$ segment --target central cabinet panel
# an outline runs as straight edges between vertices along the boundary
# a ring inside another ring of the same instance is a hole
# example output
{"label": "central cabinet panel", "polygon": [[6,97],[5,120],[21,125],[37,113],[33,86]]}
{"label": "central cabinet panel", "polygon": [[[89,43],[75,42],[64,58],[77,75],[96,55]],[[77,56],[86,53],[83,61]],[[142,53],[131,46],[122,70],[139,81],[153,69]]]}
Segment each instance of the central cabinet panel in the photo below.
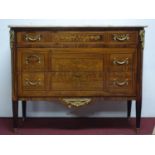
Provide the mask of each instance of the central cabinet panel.
{"label": "central cabinet panel", "polygon": [[102,91],[103,89],[104,82],[105,78],[104,59],[103,53],[98,54],[98,50],[78,49],[68,49],[64,50],[60,49],[58,50],[53,50],[52,49],[50,70],[53,72],[51,76],[51,89],[54,90],[61,90],[66,91],[70,90],[75,91],[85,91],[83,90],[90,91],[94,90]]}
{"label": "central cabinet panel", "polygon": [[[87,50],[80,50],[79,53],[74,52],[74,50],[66,52],[65,50],[64,52],[60,50],[61,51],[54,51],[52,52],[51,61],[51,71],[71,71],[76,72],[80,71],[87,72],[93,72],[100,71],[98,72],[104,71],[103,69],[104,65],[103,58],[104,60],[103,54],[93,53],[88,53]],[[91,52],[91,50],[89,51]]]}

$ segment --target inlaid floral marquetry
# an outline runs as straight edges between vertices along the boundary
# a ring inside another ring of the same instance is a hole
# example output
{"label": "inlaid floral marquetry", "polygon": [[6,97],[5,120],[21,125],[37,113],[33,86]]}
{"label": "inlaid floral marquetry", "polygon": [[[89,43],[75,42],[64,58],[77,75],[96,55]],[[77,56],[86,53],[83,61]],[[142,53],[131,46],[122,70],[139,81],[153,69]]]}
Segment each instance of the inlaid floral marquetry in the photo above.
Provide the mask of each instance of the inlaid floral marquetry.
{"label": "inlaid floral marquetry", "polygon": [[60,42],[93,42],[102,41],[103,39],[103,35],[95,34],[78,33],[55,33],[57,34],[53,33],[52,38],[53,41]]}

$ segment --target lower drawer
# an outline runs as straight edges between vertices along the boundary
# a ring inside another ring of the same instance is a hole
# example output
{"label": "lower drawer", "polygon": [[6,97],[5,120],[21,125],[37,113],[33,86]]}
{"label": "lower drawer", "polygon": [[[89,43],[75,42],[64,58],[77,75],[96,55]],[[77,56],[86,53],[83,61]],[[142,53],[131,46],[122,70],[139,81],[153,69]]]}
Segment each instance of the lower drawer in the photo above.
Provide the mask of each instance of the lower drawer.
{"label": "lower drawer", "polygon": [[47,74],[45,73],[19,73],[18,80],[18,88],[20,93],[22,93],[24,91],[35,91],[46,90],[48,85],[46,78],[47,80]]}
{"label": "lower drawer", "polygon": [[66,91],[71,90],[75,91],[79,90],[83,91],[84,90],[92,91],[93,90],[103,90],[104,86],[104,76],[102,72],[55,72],[50,75],[51,77],[50,86],[51,84],[51,90],[62,90]]}
{"label": "lower drawer", "polygon": [[31,73],[26,72],[22,73],[19,73],[18,80],[18,96],[22,96],[35,97],[39,96],[42,97],[50,96],[54,97],[61,96],[124,96],[122,95],[130,96],[134,96],[136,91],[135,90],[135,75],[130,73],[119,73],[111,72],[113,73],[95,72],[42,72]]}
{"label": "lower drawer", "polygon": [[119,94],[125,94],[130,93],[134,94],[135,92],[135,74],[131,72],[123,72],[125,73],[121,72],[123,73],[117,72],[112,72],[108,74],[107,75],[106,85],[107,87],[107,91],[112,93]]}
{"label": "lower drawer", "polygon": [[33,90],[37,91],[44,90],[53,91],[62,90],[66,91],[71,90],[75,91],[78,90],[103,90],[103,85],[104,77],[102,72],[49,72],[41,73],[43,72],[30,73],[26,72],[28,73],[19,73],[18,86],[19,84],[19,90],[24,91],[29,91]]}

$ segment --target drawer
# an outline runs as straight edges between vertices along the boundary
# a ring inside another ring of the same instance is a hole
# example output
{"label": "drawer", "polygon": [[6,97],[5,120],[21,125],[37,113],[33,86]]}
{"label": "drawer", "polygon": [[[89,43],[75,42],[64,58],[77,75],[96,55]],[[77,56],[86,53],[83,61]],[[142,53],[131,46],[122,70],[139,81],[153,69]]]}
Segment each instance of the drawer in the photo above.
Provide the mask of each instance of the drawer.
{"label": "drawer", "polygon": [[109,43],[118,44],[125,44],[127,43],[132,44],[130,43],[134,44],[138,44],[138,32],[136,31],[108,31],[110,32],[106,32],[108,33],[108,37],[107,40]]}
{"label": "drawer", "polygon": [[[103,71],[104,66],[103,62],[104,61],[103,56],[104,55],[98,54],[88,53],[87,54],[85,50],[81,50],[81,53],[66,52],[64,51],[55,52],[52,54],[51,61],[50,60],[51,64],[50,67],[52,71],[71,71],[75,72],[80,71],[93,71],[97,72],[99,71]],[[73,51],[75,52],[74,48]]]}
{"label": "drawer", "polygon": [[56,31],[58,32],[53,32],[52,35],[52,41],[57,42],[99,42],[104,41],[104,32],[97,32],[99,31],[93,32],[87,31],[83,32],[77,31]]}
{"label": "drawer", "polygon": [[50,31],[23,31],[21,32],[17,32],[17,43],[21,43],[32,44],[36,44],[44,42],[49,42],[51,39],[51,35]]}
{"label": "drawer", "polygon": [[41,90],[46,90],[47,86],[47,75],[44,73],[19,73],[19,77],[18,84],[20,89],[18,90],[23,91],[30,91],[34,90],[38,91]]}
{"label": "drawer", "polygon": [[51,76],[53,82],[57,82],[68,81],[77,81],[75,82],[80,81],[102,81],[106,78],[104,78],[104,73],[102,72],[55,72],[51,73],[52,78]]}
{"label": "drawer", "polygon": [[54,90],[75,90],[73,91],[80,90],[102,90],[103,88],[104,82],[103,84],[104,78],[103,73],[101,72],[53,72],[51,76],[51,89]]}
{"label": "drawer", "polygon": [[104,32],[98,32],[100,31],[93,32],[87,31],[83,32],[77,31],[23,31],[25,32],[21,31],[23,32],[17,32],[17,43],[26,43],[28,44],[33,43],[31,44],[35,43],[50,42],[99,42],[104,41]]}
{"label": "drawer", "polygon": [[40,49],[24,48],[19,48],[17,52],[18,54],[18,71],[47,71],[48,69],[48,50],[46,49]]}
{"label": "drawer", "polygon": [[136,69],[136,53],[135,53],[131,51],[132,52],[119,53],[119,49],[118,52],[114,53],[108,55],[108,65],[109,71],[114,71],[125,72],[132,71]]}
{"label": "drawer", "polygon": [[109,92],[112,92],[117,94],[118,93],[133,93],[134,95],[135,91],[135,74],[130,72],[126,73],[113,72],[108,74],[107,75],[106,81],[107,83],[107,88]]}

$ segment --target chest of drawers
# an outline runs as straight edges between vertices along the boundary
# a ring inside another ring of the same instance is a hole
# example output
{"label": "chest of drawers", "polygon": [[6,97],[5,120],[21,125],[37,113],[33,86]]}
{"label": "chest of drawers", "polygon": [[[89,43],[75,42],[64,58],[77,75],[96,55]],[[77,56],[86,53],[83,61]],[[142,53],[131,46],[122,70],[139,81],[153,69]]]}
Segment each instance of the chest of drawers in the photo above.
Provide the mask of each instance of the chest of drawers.
{"label": "chest of drawers", "polygon": [[127,101],[127,107],[128,111],[127,116],[130,117],[132,99],[136,101],[136,128],[140,128],[140,123],[142,99],[142,60],[144,41],[144,27],[18,27],[12,26],[10,29],[10,39],[12,55],[12,90],[13,112],[13,125],[15,129],[18,125],[18,101],[21,100],[23,109],[23,118],[26,118],[26,101],[31,100],[46,100],[54,98],[58,98],[69,107],[78,107],[86,105],[88,106],[92,99],[97,97],[114,98],[120,98]]}

